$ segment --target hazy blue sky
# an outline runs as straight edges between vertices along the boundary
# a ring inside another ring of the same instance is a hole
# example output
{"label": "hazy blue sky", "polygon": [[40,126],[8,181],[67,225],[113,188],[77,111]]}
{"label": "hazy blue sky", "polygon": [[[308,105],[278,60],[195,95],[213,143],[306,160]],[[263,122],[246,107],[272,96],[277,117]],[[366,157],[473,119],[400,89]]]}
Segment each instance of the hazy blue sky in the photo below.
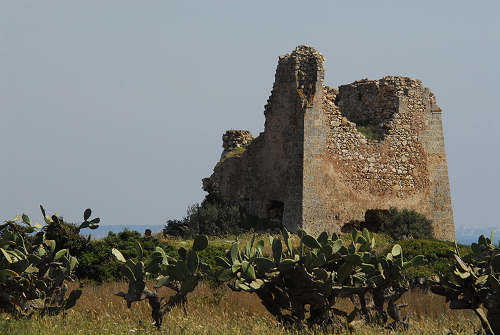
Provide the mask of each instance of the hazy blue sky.
{"label": "hazy blue sky", "polygon": [[300,43],[316,47],[326,57],[326,83],[333,87],[362,78],[377,79],[385,75],[403,75],[418,78],[435,93],[442,109],[455,221],[458,227],[498,227],[500,177],[499,136],[500,111],[498,105],[500,86],[500,5],[497,1],[227,1],[14,1],[0,1],[0,213],[2,220],[24,212],[40,218],[38,207],[40,203],[72,220],[77,220],[85,207],[91,207],[105,224],[163,224],[166,219],[183,216],[188,205],[202,200],[201,178],[209,176],[222,150],[221,134],[227,129],[250,129],[255,136],[264,128],[263,108],[273,83],[278,56],[291,51]]}

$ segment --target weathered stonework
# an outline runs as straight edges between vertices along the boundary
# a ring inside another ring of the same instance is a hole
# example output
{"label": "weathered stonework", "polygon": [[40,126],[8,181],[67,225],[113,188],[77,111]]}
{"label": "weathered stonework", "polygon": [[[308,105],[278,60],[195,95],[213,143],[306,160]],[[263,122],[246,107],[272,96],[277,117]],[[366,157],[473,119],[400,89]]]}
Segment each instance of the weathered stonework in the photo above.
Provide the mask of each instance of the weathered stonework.
{"label": "weathered stonework", "polygon": [[[417,80],[405,77],[385,77],[379,80],[362,80],[334,89],[324,85],[324,58],[318,51],[306,46],[299,46],[291,53],[280,57],[272,92],[264,111],[266,119],[264,132],[254,139],[248,131],[229,131],[223,136],[224,148],[223,157],[229,157],[232,150],[245,147],[245,152],[218,162],[211,177],[203,180],[204,190],[241,204],[251,213],[261,217],[279,217],[290,231],[295,231],[300,227],[314,234],[324,230],[337,232],[342,225],[352,220],[363,220],[366,210],[392,207],[413,209],[433,220],[436,239],[454,240],[454,228],[441,118],[441,109],[437,106],[435,96]],[[378,136],[373,137],[365,136],[362,129],[367,129]]]}
{"label": "weathered stonework", "polygon": [[250,131],[246,130],[229,130],[222,136],[223,142],[223,153],[220,155],[222,160],[227,154],[236,149],[245,148],[253,139],[252,135],[251,135]]}

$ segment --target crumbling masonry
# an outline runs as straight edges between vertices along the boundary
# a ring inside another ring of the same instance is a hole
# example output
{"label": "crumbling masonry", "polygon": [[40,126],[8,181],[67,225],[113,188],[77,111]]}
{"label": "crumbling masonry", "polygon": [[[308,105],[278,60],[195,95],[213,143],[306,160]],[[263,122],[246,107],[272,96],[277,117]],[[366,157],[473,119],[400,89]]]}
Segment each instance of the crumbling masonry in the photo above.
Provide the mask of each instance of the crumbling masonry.
{"label": "crumbling masonry", "polygon": [[433,220],[435,237],[444,240],[454,240],[454,227],[440,109],[433,94],[416,79],[390,76],[377,80],[364,79],[335,89],[324,85],[324,59],[322,54],[307,46],[299,46],[292,53],[280,56],[272,92],[265,109],[265,131],[253,139],[249,131],[229,130],[223,137],[224,152],[211,177],[203,179],[204,190],[241,205],[250,213],[262,217],[278,217],[291,232],[301,228],[314,234],[324,231],[338,231],[344,224],[353,220],[363,220],[365,212],[370,209],[405,208],[413,209]]}

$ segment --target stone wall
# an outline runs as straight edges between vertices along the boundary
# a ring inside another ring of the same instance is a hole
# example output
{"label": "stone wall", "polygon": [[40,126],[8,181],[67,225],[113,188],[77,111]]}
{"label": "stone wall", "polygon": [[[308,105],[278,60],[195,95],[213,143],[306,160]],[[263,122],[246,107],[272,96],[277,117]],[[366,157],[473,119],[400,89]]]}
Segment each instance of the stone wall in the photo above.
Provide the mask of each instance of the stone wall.
{"label": "stone wall", "polygon": [[246,147],[253,139],[250,131],[246,130],[227,130],[225,134],[222,136],[223,144],[223,151],[221,155],[221,159],[227,154],[236,149],[242,149]]}
{"label": "stone wall", "polygon": [[[302,180],[303,152],[302,148],[303,138],[303,120],[297,83],[302,62],[298,60],[300,51],[280,57],[275,76],[275,80],[272,91],[264,110],[266,119],[264,131],[246,146],[246,150],[239,156],[227,158],[217,164],[211,177],[203,180],[203,189],[210,193],[215,193],[227,200],[237,202],[244,206],[249,213],[262,217],[268,217],[274,213],[273,207],[279,202],[283,207],[283,221],[292,231],[296,230],[302,219]],[[315,81],[303,76],[303,83]],[[307,94],[309,87],[305,86],[304,90]]]}
{"label": "stone wall", "polygon": [[[299,45],[292,53],[280,57],[272,93],[265,108],[266,123],[264,132],[246,146],[246,151],[241,155],[217,164],[211,177],[204,180],[204,190],[218,194],[231,201],[237,201],[254,214],[264,217],[270,216],[270,204],[282,203],[284,207],[282,221],[292,232],[301,227],[312,233],[323,231],[338,231],[342,225],[352,220],[362,220],[367,210],[393,207],[414,209],[433,220],[436,238],[454,240],[454,229],[441,119],[441,109],[437,106],[435,96],[417,80],[405,77],[385,77],[379,80],[362,80],[334,89],[324,85],[323,55],[311,48]],[[226,139],[231,143],[239,143],[247,135],[231,133]],[[377,137],[366,137],[366,129],[374,132]],[[236,147],[225,140],[224,149]]]}
{"label": "stone wall", "polygon": [[389,121],[393,119],[394,114],[398,112],[398,95],[391,83],[395,78],[387,77],[382,80],[376,81],[366,79],[358,81],[348,85],[343,85],[339,87],[339,93],[335,102],[342,111],[342,115],[351,121],[359,125],[369,125],[386,130]]}
{"label": "stone wall", "polygon": [[442,110],[437,105],[435,96],[429,91],[429,104],[425,119],[425,129],[421,132],[420,137],[427,154],[427,162],[429,173],[430,188],[429,205],[429,212],[432,213],[432,217],[434,224],[435,236],[440,239],[447,239],[454,240],[455,236],[455,232],[453,220],[453,214],[447,165],[442,124]]}

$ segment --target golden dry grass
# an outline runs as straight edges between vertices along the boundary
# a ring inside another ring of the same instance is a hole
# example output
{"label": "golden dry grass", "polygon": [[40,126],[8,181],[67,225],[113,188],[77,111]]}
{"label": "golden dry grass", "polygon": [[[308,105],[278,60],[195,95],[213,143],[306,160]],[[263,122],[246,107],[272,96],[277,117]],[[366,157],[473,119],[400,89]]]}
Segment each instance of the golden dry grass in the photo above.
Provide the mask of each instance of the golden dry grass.
{"label": "golden dry grass", "polygon": [[[36,316],[27,320],[11,320],[7,314],[0,314],[0,334],[157,334],[161,333],[176,334],[326,334],[318,329],[306,329],[298,331],[288,332],[276,322],[274,318],[267,312],[255,295],[246,293],[235,293],[224,287],[218,292],[223,296],[218,303],[208,283],[202,283],[189,298],[186,317],[181,309],[174,309],[165,318],[160,333],[152,326],[149,306],[146,302],[134,303],[131,309],[127,309],[124,301],[113,294],[126,288],[126,283],[109,283],[101,286],[89,286],[84,288],[84,292],[76,307],[68,312],[66,316],[57,316],[40,318]],[[411,328],[407,331],[394,331],[366,326],[352,330],[351,334],[449,334],[450,329],[455,334],[475,334],[481,328],[474,315],[468,312],[448,310],[441,297],[414,292],[410,292],[401,300],[410,304],[408,311],[412,311]],[[334,332],[329,330],[328,334],[346,334],[351,332],[339,324]],[[340,303],[338,307],[348,310],[351,306],[346,301]],[[168,295],[168,290],[164,288],[160,293]]]}

